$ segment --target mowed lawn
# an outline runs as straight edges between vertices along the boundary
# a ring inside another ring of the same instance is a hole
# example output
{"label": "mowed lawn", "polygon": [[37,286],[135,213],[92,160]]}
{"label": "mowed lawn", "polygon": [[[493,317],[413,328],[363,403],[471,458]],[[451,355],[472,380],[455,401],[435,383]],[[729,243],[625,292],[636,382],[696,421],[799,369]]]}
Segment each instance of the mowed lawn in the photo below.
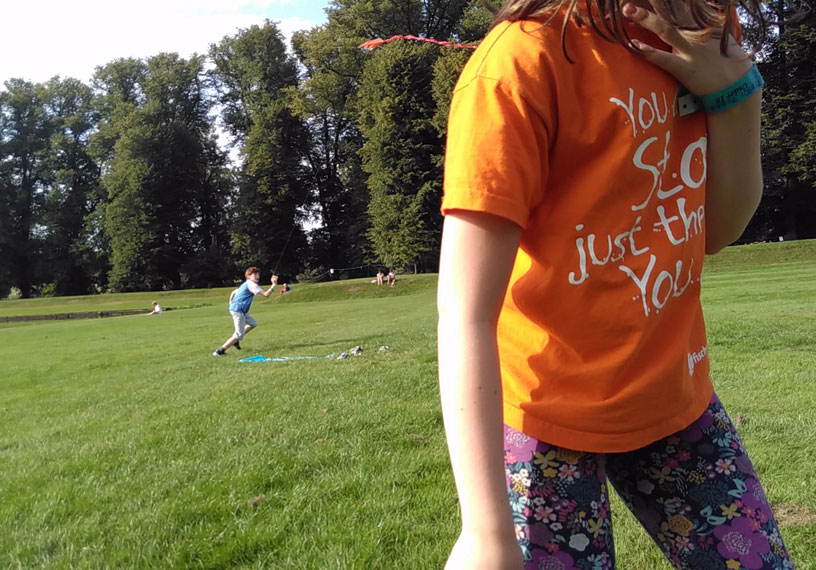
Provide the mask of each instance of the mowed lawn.
{"label": "mowed lawn", "polygon": [[[440,569],[458,530],[457,503],[446,452],[436,382],[435,275],[407,276],[392,289],[361,280],[296,286],[289,295],[255,299],[252,312],[261,325],[243,341],[244,351],[216,359],[210,353],[230,334],[231,322],[224,304],[229,289],[0,302],[0,316],[148,308],[153,299],[173,309],[162,315],[0,324],[0,568],[117,568]],[[797,568],[816,569],[816,241],[733,247],[711,261],[703,281],[715,385],[732,416],[741,415],[741,432],[780,520]],[[639,570],[670,567],[617,500],[615,520],[620,569]],[[286,362],[238,363],[240,357],[259,355],[321,358]],[[343,360],[325,357],[362,345],[364,354]]]}

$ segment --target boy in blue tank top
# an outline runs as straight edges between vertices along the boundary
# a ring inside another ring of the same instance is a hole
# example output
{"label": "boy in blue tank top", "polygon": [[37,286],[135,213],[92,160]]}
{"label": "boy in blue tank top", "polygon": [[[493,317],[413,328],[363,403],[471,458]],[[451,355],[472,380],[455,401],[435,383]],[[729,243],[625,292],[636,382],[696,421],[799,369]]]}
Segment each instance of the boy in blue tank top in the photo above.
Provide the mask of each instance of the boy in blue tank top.
{"label": "boy in blue tank top", "polygon": [[240,351],[240,341],[249,331],[258,326],[257,321],[248,314],[253,298],[257,293],[267,298],[273,292],[279,276],[272,274],[270,287],[265,291],[259,286],[260,276],[260,270],[254,266],[248,268],[245,272],[246,281],[230,295],[229,311],[233,319],[235,331],[225,342],[222,346],[213,352],[213,356],[223,356],[228,348],[234,345]]}

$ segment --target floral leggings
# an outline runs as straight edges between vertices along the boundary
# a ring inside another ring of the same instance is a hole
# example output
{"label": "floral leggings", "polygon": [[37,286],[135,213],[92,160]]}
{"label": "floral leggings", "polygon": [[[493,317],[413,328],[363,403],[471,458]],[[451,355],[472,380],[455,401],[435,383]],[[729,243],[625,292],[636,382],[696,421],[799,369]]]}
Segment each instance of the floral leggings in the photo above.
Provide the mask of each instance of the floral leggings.
{"label": "floral leggings", "polygon": [[715,394],[704,414],[686,429],[641,449],[630,452],[601,454],[580,452],[548,445],[506,426],[504,434],[507,483],[517,537],[525,558],[525,570],[606,570],[616,567],[609,502],[606,483],[608,479],[675,568],[693,570],[794,569],[767,500],[740,438]]}

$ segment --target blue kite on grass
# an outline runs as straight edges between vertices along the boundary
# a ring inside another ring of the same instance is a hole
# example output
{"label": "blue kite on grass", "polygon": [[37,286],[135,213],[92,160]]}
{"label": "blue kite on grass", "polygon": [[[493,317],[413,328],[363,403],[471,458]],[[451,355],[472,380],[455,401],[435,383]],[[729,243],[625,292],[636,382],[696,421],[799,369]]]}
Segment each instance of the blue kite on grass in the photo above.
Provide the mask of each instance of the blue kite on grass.
{"label": "blue kite on grass", "polygon": [[281,362],[301,360],[330,358],[334,356],[334,352],[323,357],[317,356],[304,356],[282,357],[268,357],[261,355],[241,359],[237,362]]}

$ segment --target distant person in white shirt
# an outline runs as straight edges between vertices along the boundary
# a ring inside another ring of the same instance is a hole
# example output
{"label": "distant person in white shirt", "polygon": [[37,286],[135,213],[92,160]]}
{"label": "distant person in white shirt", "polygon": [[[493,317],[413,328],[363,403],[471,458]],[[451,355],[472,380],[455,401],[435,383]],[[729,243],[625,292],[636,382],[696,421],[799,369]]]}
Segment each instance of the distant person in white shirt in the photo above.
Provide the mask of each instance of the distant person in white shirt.
{"label": "distant person in white shirt", "polygon": [[160,314],[164,311],[157,301],[153,301],[152,304],[153,307],[151,311],[147,313],[147,315],[151,315]]}
{"label": "distant person in white shirt", "polygon": [[245,272],[246,281],[230,294],[229,310],[234,322],[234,332],[225,342],[222,346],[213,352],[213,356],[223,356],[229,347],[234,346],[240,351],[240,341],[249,331],[258,326],[257,321],[248,314],[253,298],[257,293],[267,298],[273,292],[279,276],[272,274],[270,287],[265,291],[259,286],[260,276],[260,270],[254,266],[248,268]]}

